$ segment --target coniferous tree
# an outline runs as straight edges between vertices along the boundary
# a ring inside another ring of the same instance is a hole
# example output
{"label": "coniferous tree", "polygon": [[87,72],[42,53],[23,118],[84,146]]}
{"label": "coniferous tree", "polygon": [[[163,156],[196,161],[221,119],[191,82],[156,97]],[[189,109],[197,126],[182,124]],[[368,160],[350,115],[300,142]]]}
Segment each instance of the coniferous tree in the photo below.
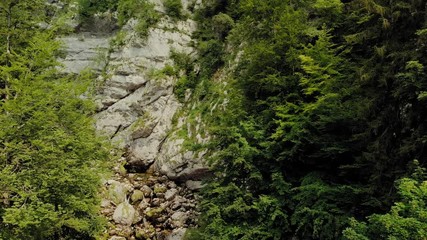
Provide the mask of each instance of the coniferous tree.
{"label": "coniferous tree", "polygon": [[2,125],[0,131],[0,239],[92,239],[102,230],[102,220],[98,215],[98,198],[100,179],[100,173],[104,171],[109,152],[104,143],[96,137],[90,116],[94,109],[90,101],[82,97],[90,83],[88,76],[66,76],[58,72],[57,54],[60,44],[54,40],[55,28],[53,23],[48,30],[39,26],[42,21],[50,21],[45,14],[45,2],[36,0],[20,1],[11,0],[0,3],[1,18],[0,23],[5,32],[0,39],[2,54],[0,58],[1,99],[0,104],[0,121]]}
{"label": "coniferous tree", "polygon": [[[214,128],[218,143],[213,167],[217,174],[205,188],[202,209],[205,213],[201,219],[201,227],[196,239],[220,238],[225,239],[292,239],[337,239],[342,237],[342,231],[350,223],[363,230],[363,224],[355,225],[351,217],[360,220],[373,214],[387,213],[397,196],[393,182],[408,174],[408,165],[415,158],[424,159],[419,163],[425,167],[425,66],[425,5],[425,1],[326,1],[320,0],[298,1],[270,1],[243,0],[239,1],[223,1],[219,4],[206,3],[205,17],[213,17],[224,11],[234,18],[233,28],[227,37],[220,39],[208,33],[209,23],[204,22],[205,32],[199,33],[202,41],[230,45],[226,49],[235,48],[238,58],[233,75],[237,89],[230,98],[238,99],[240,111],[230,108],[227,119],[222,119]],[[422,226],[416,221],[405,229],[404,221],[396,220],[403,235],[388,235],[402,237]],[[383,229],[372,227],[367,237],[386,236]],[[202,54],[201,62],[222,62],[224,57],[213,59],[212,55]],[[387,223],[391,215],[371,217],[376,221],[375,226]],[[210,48],[200,43],[202,53],[209,53]],[[419,188],[406,184],[408,192]],[[425,206],[419,205],[419,212],[423,213]],[[240,7],[229,10],[231,5]]]}

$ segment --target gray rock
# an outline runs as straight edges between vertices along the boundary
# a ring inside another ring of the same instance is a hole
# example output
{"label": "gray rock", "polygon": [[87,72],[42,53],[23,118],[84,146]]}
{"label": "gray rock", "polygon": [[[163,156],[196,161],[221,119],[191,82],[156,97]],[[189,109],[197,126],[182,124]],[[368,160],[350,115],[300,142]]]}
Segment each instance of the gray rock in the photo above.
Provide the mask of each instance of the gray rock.
{"label": "gray rock", "polygon": [[167,183],[168,188],[176,188],[177,186],[175,182],[171,181]]}
{"label": "gray rock", "polygon": [[187,188],[194,191],[196,190],[200,190],[203,186],[201,181],[199,181],[187,180],[185,183]]}
{"label": "gray rock", "polygon": [[87,68],[91,68],[100,71],[106,66],[106,51],[109,47],[109,37],[104,37],[88,35],[80,34],[82,35],[72,35],[59,39],[64,42],[66,54],[66,58],[59,61],[65,65],[64,71],[70,73],[79,73],[83,70]]}
{"label": "gray rock", "polygon": [[131,200],[132,202],[136,202],[143,199],[144,198],[144,194],[143,192],[139,190],[135,190],[131,196]]}
{"label": "gray rock", "polygon": [[161,199],[157,198],[154,198],[151,203],[151,206],[156,207],[160,206],[161,202]]}
{"label": "gray rock", "polygon": [[150,136],[153,132],[153,130],[155,126],[154,124],[146,126],[145,126],[141,128],[135,129],[133,133],[132,131],[131,138],[134,140],[141,138],[146,138]]}
{"label": "gray rock", "polygon": [[102,199],[101,202],[101,207],[105,208],[111,206],[111,204],[110,200],[106,199]]}
{"label": "gray rock", "polygon": [[165,195],[165,199],[168,201],[172,200],[176,195],[178,192],[178,190],[176,189],[170,189],[166,191]]}
{"label": "gray rock", "polygon": [[171,217],[173,227],[178,228],[183,227],[188,218],[189,218],[188,213],[184,212],[181,212],[180,211],[173,213],[173,215]]}
{"label": "gray rock", "polygon": [[187,229],[185,228],[177,228],[179,229],[174,229],[171,234],[167,236],[165,240],[181,240],[183,239]]}
{"label": "gray rock", "polygon": [[126,202],[119,204],[114,212],[113,216],[113,220],[118,224],[121,224],[129,226],[134,222],[136,215],[137,214],[135,210],[132,205]]}
{"label": "gray rock", "polygon": [[115,236],[111,236],[113,237],[109,238],[109,240],[126,240],[126,238],[125,237]]}
{"label": "gray rock", "polygon": [[126,196],[129,191],[128,187],[124,184],[114,180],[108,182],[110,182],[110,185],[108,189],[108,198],[116,204],[116,205],[121,203],[125,201],[126,197]]}
{"label": "gray rock", "polygon": [[[160,159],[159,170],[164,165],[171,170],[170,176],[178,176],[182,169],[176,170],[183,161],[178,161],[177,165],[173,163],[175,159],[168,157],[172,154],[181,153],[181,146],[177,146],[173,151],[162,151],[164,145],[167,141],[168,132],[172,129],[172,119],[181,105],[174,95],[173,86],[176,80],[170,77],[163,77],[159,79],[150,78],[150,72],[161,69],[167,64],[171,64],[170,53],[172,49],[178,52],[193,53],[193,48],[188,46],[192,40],[190,36],[196,28],[195,22],[191,20],[174,22],[162,20],[156,28],[150,30],[148,38],[144,41],[138,38],[134,28],[138,22],[130,20],[124,28],[127,34],[125,46],[112,52],[109,56],[107,73],[111,74],[110,78],[105,81],[103,90],[96,98],[100,111],[95,117],[97,130],[108,136],[121,147],[128,146],[129,152],[128,163],[143,168],[147,168]],[[151,116],[151,123],[142,128],[132,129],[133,125],[145,112]],[[84,51],[80,54],[72,54],[65,60],[74,59],[88,60],[88,51]],[[67,45],[81,49],[81,43],[68,39]],[[153,0],[158,10],[162,9],[163,5],[161,0]],[[92,41],[89,45],[95,45],[92,38],[84,38],[83,41]],[[185,1],[183,5],[187,6],[189,2]],[[179,29],[177,31],[166,29]],[[190,159],[187,157],[184,162]]]}
{"label": "gray rock", "polygon": [[149,186],[145,185],[143,185],[141,189],[141,190],[144,194],[145,197],[149,197],[152,193],[153,192],[152,190]]}
{"label": "gray rock", "polygon": [[150,203],[146,200],[148,199],[144,199],[143,202],[142,200],[138,206],[138,209],[141,210],[145,210],[146,208],[150,207]]}

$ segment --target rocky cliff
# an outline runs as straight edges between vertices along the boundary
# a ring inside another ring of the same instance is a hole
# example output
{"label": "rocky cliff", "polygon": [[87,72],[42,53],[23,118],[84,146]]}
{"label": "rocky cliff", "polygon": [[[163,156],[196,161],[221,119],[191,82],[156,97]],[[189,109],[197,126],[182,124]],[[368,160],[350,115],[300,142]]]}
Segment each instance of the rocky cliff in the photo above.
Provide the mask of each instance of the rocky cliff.
{"label": "rocky cliff", "polygon": [[[158,23],[149,29],[147,37],[141,38],[135,29],[139,20],[131,19],[118,31],[113,19],[100,17],[90,25],[80,28],[79,23],[75,24],[75,33],[62,37],[66,54],[62,61],[65,72],[78,73],[89,69],[97,75],[95,100],[97,105],[96,128],[100,134],[107,136],[117,147],[123,150],[123,155],[115,167],[116,175],[105,182],[105,198],[102,203],[103,213],[110,220],[109,233],[112,239],[181,239],[186,228],[194,225],[196,197],[192,191],[199,189],[201,185],[199,180],[208,171],[203,159],[205,152],[197,153],[183,149],[184,138],[193,137],[197,143],[207,142],[208,135],[203,132],[203,124],[198,117],[193,132],[189,131],[185,137],[180,137],[180,129],[191,124],[185,114],[180,113],[187,103],[180,103],[174,93],[174,88],[177,80],[176,76],[164,74],[164,69],[174,65],[171,55],[172,51],[194,57],[196,53],[192,46],[192,34],[196,29],[196,23],[189,18],[176,20],[166,15],[161,1],[152,1],[162,17]],[[188,8],[189,2],[183,1],[184,10]],[[191,12],[186,10],[186,15],[191,17]]]}

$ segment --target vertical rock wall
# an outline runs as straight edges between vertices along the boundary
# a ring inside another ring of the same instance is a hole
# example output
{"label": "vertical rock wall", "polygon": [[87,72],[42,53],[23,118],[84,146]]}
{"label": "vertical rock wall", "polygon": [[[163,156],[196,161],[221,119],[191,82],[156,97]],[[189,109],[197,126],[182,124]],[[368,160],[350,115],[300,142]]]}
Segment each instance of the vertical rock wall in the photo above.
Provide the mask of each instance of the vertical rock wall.
{"label": "vertical rock wall", "polygon": [[[91,31],[67,36],[62,39],[65,44],[67,55],[62,61],[66,72],[77,73],[87,68],[91,69],[100,74],[98,81],[100,86],[96,98],[98,112],[95,117],[97,130],[107,136],[118,146],[125,149],[128,165],[141,171],[151,168],[174,179],[185,180],[195,178],[206,170],[204,164],[200,162],[203,154],[193,154],[182,149],[183,139],[170,134],[172,129],[182,127],[178,125],[173,126],[172,119],[182,105],[176,98],[173,91],[176,78],[157,74],[167,65],[173,65],[170,55],[172,50],[180,53],[195,54],[191,44],[191,36],[196,27],[195,21],[189,19],[182,21],[174,21],[166,16],[151,30],[147,39],[140,39],[134,29],[137,23],[133,19],[122,29],[126,34],[123,45],[119,47],[114,47],[109,44],[114,37],[114,32],[98,32],[96,28]],[[154,1],[157,11],[164,12],[161,1]],[[184,1],[183,5],[187,6],[188,2]]]}

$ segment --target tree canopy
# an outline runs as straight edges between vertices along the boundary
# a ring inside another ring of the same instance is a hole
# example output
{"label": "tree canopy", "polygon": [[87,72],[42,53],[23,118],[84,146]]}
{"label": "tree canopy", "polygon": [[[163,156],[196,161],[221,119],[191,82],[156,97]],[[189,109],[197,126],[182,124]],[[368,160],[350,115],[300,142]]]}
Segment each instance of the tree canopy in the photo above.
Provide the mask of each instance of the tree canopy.
{"label": "tree canopy", "polygon": [[[0,197],[0,239],[91,239],[96,237],[103,229],[103,221],[98,214],[99,205],[100,173],[105,172],[105,163],[109,156],[108,146],[95,134],[91,117],[94,107],[89,98],[90,75],[82,73],[81,75],[66,75],[58,71],[59,65],[56,60],[60,44],[55,40],[56,34],[55,20],[47,17],[45,1],[30,0],[28,1],[1,1],[0,6],[0,28],[2,32],[0,43],[1,52],[0,59]],[[50,28],[41,28],[42,21],[50,24]]]}
{"label": "tree canopy", "polygon": [[[226,117],[218,116],[209,129],[216,135],[217,143],[211,145],[214,176],[206,182],[201,209],[200,228],[189,234],[191,239],[424,239],[425,197],[423,193],[425,174],[418,180],[412,176],[415,162],[421,168],[426,166],[425,142],[425,64],[426,8],[425,1],[386,1],[378,0],[330,1],[316,0],[296,1],[228,0],[222,1],[205,1],[204,7],[198,12],[200,64],[210,70],[202,72],[203,77],[215,80],[215,73],[231,67],[228,81],[233,89],[227,97],[231,103],[225,113]],[[228,30],[216,33],[222,27],[215,19],[224,18],[231,18]],[[231,59],[237,59],[231,64],[226,64]]]}

